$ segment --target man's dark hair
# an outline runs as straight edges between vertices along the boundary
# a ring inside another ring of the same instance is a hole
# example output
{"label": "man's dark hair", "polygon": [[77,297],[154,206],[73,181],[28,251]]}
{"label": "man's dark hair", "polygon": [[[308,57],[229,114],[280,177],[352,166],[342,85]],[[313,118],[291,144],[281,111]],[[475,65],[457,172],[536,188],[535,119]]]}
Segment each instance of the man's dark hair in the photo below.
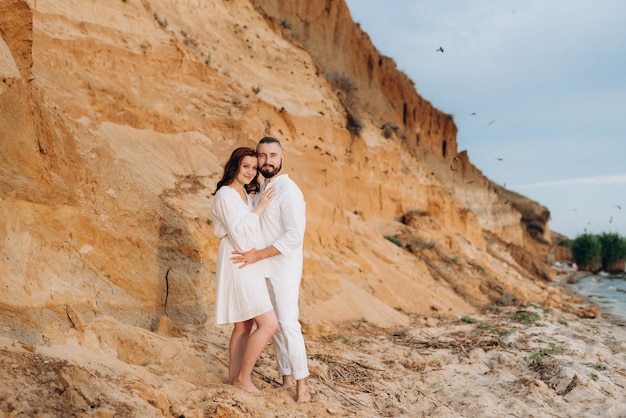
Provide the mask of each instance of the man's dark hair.
{"label": "man's dark hair", "polygon": [[273,137],[267,136],[265,137],[263,137],[259,142],[257,146],[261,144],[277,143],[282,150],[282,146],[279,140]]}

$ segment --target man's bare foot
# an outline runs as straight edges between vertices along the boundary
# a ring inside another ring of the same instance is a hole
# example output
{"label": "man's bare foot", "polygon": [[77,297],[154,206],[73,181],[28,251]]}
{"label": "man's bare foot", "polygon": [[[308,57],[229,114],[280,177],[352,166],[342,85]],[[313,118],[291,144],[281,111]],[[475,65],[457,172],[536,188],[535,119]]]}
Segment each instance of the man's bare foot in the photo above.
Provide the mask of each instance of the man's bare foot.
{"label": "man's bare foot", "polygon": [[237,381],[232,385],[234,386],[256,396],[260,396],[264,393],[256,387],[252,382],[241,382]]}
{"label": "man's bare foot", "polygon": [[311,397],[310,393],[306,390],[302,393],[298,393],[297,396],[297,400],[296,398],[297,403],[306,403],[311,402]]}
{"label": "man's bare foot", "polygon": [[293,384],[293,381],[291,376],[283,376],[283,380],[282,385],[277,388],[277,390],[286,390],[291,388]]}
{"label": "man's bare foot", "polygon": [[309,392],[306,383],[307,382],[303,379],[296,381],[297,385],[296,386],[297,402],[298,403],[306,403],[311,401],[311,396]]}

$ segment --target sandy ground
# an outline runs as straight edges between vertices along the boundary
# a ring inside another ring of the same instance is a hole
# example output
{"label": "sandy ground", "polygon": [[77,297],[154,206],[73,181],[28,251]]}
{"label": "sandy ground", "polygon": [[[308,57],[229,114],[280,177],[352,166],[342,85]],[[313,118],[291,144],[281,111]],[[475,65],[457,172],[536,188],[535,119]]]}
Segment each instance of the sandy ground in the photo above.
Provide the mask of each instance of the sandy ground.
{"label": "sandy ground", "polygon": [[340,325],[325,337],[307,341],[311,375],[308,381],[312,395],[312,403],[296,404],[294,391],[279,391],[270,346],[263,354],[255,370],[254,380],[265,392],[264,396],[253,396],[226,384],[229,327],[216,328],[211,325],[193,329],[179,329],[164,321],[156,333],[124,326],[110,319],[97,320],[78,337],[60,346],[31,346],[0,337],[0,409],[6,417],[96,416],[101,417],[292,417],[323,416],[380,417],[626,417],[626,321],[606,315],[588,318],[535,305],[514,303],[507,306],[487,306],[481,315],[444,318],[412,317],[411,325],[401,329],[380,329],[363,320]]}

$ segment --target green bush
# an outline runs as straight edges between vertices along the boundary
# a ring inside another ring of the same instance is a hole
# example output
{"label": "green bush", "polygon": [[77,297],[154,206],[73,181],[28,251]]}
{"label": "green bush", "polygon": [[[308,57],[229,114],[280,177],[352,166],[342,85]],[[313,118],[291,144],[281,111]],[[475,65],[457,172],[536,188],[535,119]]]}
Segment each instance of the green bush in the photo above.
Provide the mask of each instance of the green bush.
{"label": "green bush", "polygon": [[602,266],[602,246],[598,235],[584,234],[577,237],[571,244],[572,255],[579,269],[595,273],[601,270]]}
{"label": "green bush", "polygon": [[604,233],[599,236],[602,249],[602,268],[604,271],[612,273],[623,272],[626,259],[626,239],[615,233]]}
{"label": "green bush", "polygon": [[623,272],[626,264],[626,238],[622,237],[615,233],[604,233],[600,235],[584,234],[569,242],[569,246],[572,252],[572,255],[580,270],[587,271],[595,273],[601,270],[611,273]]}

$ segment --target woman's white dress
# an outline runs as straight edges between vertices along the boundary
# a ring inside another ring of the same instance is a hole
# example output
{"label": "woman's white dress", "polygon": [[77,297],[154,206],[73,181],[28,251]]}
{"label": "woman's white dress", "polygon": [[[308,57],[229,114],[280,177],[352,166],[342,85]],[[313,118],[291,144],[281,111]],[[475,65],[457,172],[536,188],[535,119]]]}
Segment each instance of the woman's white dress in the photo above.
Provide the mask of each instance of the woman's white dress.
{"label": "woman's white dress", "polygon": [[216,266],[216,286],[215,319],[217,325],[245,321],[273,309],[266,282],[266,265],[265,260],[240,268],[231,261],[233,251],[247,251],[253,248],[261,249],[265,246],[260,230],[259,218],[252,210],[252,202],[249,196],[247,205],[242,199],[237,191],[227,186],[222,186],[215,195],[211,210],[213,221],[213,228],[215,236],[221,240],[218,252]]}

